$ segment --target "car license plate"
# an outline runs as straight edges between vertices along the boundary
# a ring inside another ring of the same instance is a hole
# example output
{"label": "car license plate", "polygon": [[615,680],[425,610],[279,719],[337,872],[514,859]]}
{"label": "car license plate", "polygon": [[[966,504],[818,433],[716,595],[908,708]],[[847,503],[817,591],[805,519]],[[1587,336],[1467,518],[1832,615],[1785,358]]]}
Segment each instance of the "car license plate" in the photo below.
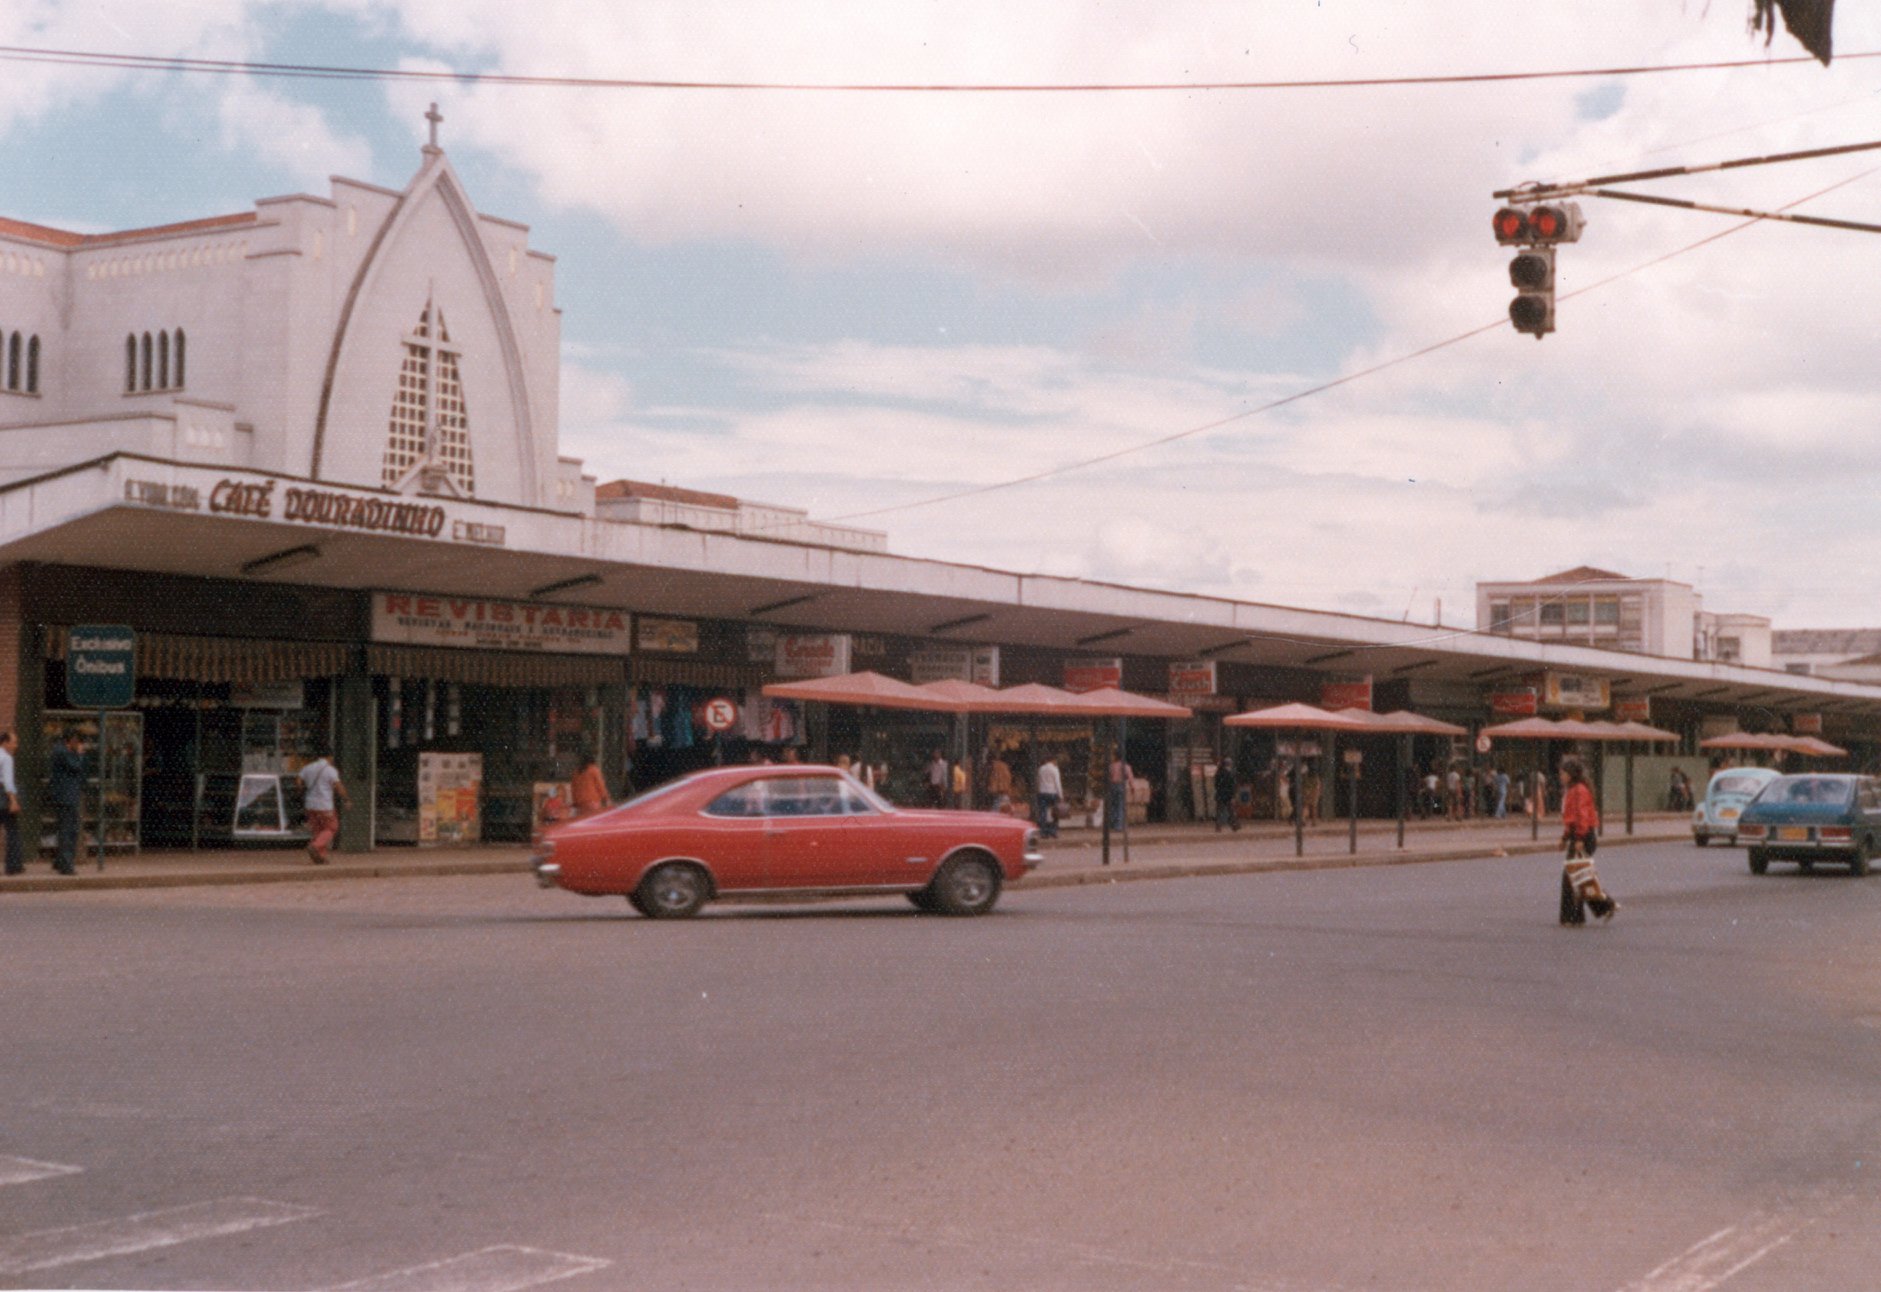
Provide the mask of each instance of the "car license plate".
{"label": "car license plate", "polygon": [[1719,813],[1720,820],[1735,820],[1740,814],[1739,810],[1735,808],[1724,808]]}
{"label": "car license plate", "polygon": [[1795,826],[1779,827],[1777,834],[1778,839],[1782,841],[1804,842],[1808,840],[1810,833],[1808,827]]}

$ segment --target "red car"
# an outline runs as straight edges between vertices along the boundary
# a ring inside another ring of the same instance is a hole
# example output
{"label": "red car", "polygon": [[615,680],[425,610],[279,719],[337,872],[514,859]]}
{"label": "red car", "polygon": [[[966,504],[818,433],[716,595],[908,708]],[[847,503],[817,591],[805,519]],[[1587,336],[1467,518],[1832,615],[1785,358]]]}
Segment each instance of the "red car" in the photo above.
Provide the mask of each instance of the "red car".
{"label": "red car", "polygon": [[993,909],[1005,881],[1019,878],[1041,860],[1032,824],[991,813],[898,809],[835,767],[788,765],[712,769],[687,776],[602,813],[550,829],[537,841],[532,863],[539,884],[588,895],[619,894],[651,918],[686,918],[719,896],[789,893],[846,894],[903,893],[919,910],[955,915],[981,915]]}

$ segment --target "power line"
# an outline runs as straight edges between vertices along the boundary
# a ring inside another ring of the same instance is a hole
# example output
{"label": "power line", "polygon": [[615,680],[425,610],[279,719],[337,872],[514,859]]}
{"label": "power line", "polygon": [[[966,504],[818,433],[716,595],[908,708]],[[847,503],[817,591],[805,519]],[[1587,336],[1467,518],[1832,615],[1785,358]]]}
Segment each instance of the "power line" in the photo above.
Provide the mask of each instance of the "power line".
{"label": "power line", "polygon": [[[1136,93],[1299,90],[1430,86],[1617,77],[1815,64],[1810,56],[1515,72],[1469,73],[1415,76],[1238,81],[1030,83],[969,82],[793,82],[549,76],[490,72],[385,68],[213,59],[0,45],[0,60],[115,69],[289,78],[589,89],[879,93]],[[1881,58],[1881,51],[1838,55],[1842,63]]]}

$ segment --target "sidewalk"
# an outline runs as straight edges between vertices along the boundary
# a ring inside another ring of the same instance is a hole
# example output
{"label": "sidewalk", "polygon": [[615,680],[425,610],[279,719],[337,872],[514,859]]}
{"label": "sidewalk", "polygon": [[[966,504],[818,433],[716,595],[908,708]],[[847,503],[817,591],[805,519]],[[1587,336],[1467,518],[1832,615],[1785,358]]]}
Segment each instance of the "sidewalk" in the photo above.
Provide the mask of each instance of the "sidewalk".
{"label": "sidewalk", "polygon": [[[1537,842],[1526,818],[1407,823],[1404,849],[1396,848],[1396,821],[1360,820],[1357,853],[1349,852],[1347,822],[1324,824],[1307,832],[1304,857],[1295,857],[1292,828],[1276,823],[1244,824],[1242,831],[1216,833],[1211,823],[1141,826],[1130,831],[1130,860],[1125,863],[1123,837],[1113,834],[1110,866],[1102,865],[1100,831],[1074,830],[1044,844],[1045,861],[1015,889],[1270,871],[1387,865],[1558,852],[1559,821],[1543,819]],[[108,853],[102,873],[90,855],[81,859],[76,877],[56,876],[44,860],[35,860],[23,876],[0,877],[0,894],[337,880],[529,873],[529,849],[520,843],[450,848],[387,847],[368,854],[335,854],[331,864],[315,867],[301,848]],[[1690,838],[1685,813],[1635,814],[1635,835],[1626,836],[1623,821],[1607,823],[1602,835],[1602,847]]]}

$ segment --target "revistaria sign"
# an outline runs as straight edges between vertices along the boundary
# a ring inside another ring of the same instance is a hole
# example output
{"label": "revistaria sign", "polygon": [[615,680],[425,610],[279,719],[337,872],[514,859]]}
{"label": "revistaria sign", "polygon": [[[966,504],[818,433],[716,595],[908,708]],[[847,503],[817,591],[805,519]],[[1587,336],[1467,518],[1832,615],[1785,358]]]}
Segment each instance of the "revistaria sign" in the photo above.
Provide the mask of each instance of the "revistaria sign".
{"label": "revistaria sign", "polygon": [[373,593],[371,640],[390,643],[558,653],[628,654],[631,641],[629,613],[619,610],[485,599],[385,592]]}

